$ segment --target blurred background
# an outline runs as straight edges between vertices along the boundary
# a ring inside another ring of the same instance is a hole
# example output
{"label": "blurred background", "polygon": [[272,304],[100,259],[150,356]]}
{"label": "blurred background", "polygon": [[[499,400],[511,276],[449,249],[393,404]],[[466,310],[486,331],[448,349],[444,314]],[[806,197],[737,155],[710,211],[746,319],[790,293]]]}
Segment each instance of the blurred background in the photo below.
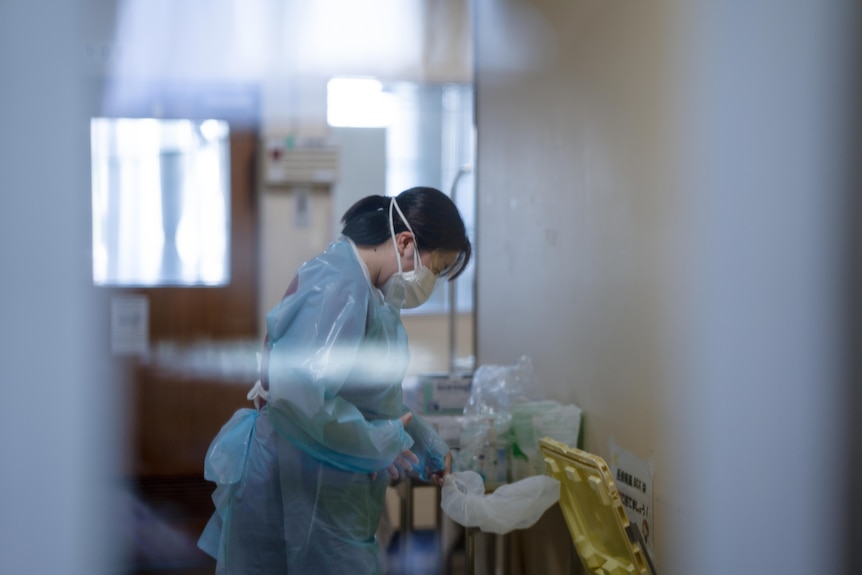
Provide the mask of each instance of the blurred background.
{"label": "blurred background", "polygon": [[[246,407],[267,312],[280,298],[297,267],[335,238],[343,211],[361,196],[429,184],[454,196],[474,241],[476,259],[464,276],[421,309],[403,315],[413,356],[409,376],[533,359],[543,396],[584,409],[583,448],[607,458],[616,444],[648,462],[654,473],[653,554],[659,573],[859,573],[860,449],[860,215],[860,8],[850,0],[727,3],[668,0],[253,0],[79,0],[30,2],[0,1],[0,259],[0,463],[0,574],[213,573],[213,565],[194,545],[212,509],[202,467],[208,443],[236,408]],[[559,510],[509,540],[512,573],[579,572]]]}

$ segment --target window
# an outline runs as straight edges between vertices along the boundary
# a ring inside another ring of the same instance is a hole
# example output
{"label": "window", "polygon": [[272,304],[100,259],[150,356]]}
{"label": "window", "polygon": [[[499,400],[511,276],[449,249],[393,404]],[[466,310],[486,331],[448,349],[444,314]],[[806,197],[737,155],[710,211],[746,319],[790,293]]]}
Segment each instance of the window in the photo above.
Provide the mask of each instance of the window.
{"label": "window", "polygon": [[373,78],[332,78],[327,85],[327,121],[330,126],[337,127],[386,127],[392,125],[395,99],[392,93],[383,90],[383,83]]}
{"label": "window", "polygon": [[91,122],[93,246],[93,280],[96,285],[131,286],[197,285],[211,286],[224,285],[229,282],[229,228],[230,220],[229,129],[226,122],[217,120],[178,120],[106,118],[93,118]]}

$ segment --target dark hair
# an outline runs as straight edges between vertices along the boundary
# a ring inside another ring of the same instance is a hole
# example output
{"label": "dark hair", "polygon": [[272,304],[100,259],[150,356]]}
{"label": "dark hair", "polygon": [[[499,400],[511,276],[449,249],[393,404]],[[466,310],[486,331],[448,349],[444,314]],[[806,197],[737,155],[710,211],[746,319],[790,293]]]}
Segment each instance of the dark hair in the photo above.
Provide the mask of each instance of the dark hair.
{"label": "dark hair", "polygon": [[[456,206],[449,197],[437,189],[428,187],[415,187],[399,193],[395,199],[414,232],[416,242],[421,253],[436,250],[458,252],[458,256],[449,273],[450,280],[456,278],[468,264],[472,250],[461,216]],[[391,239],[389,223],[389,210],[392,197],[373,195],[359,200],[347,210],[341,220],[343,225],[342,234],[360,246],[376,246]],[[409,231],[397,211],[393,210],[394,233]]]}

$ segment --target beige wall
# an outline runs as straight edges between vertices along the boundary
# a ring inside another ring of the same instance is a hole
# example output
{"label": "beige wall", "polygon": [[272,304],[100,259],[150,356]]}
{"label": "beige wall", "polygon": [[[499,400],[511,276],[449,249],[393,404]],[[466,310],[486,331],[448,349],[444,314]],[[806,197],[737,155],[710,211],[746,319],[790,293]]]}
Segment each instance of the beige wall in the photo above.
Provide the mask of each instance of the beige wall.
{"label": "beige wall", "polygon": [[[615,435],[617,443],[645,459],[663,457],[658,441],[665,356],[663,297],[666,287],[666,244],[674,228],[674,192],[669,180],[667,157],[672,151],[670,99],[666,89],[668,37],[666,8],[659,2],[626,3],[510,3],[508,11],[488,5],[480,15],[477,87],[479,126],[479,245],[482,250],[479,287],[479,360],[484,363],[513,362],[522,352],[531,355],[547,397],[577,404],[586,410],[586,449],[607,457],[609,436]],[[512,56],[491,42],[481,42],[484,21],[510,31]]]}
{"label": "beige wall", "polygon": [[[529,352],[549,397],[588,406],[586,447],[607,455],[607,436],[616,432],[618,442],[646,459],[654,452],[660,406],[655,391],[664,377],[662,362],[668,249],[676,226],[674,195],[668,159],[674,150],[672,100],[667,80],[670,68],[668,10],[660,1],[625,4],[614,2],[514,2],[505,10],[490,4],[481,12],[477,81],[479,125],[479,246],[482,251],[479,292],[479,360],[486,363],[513,362],[521,353]],[[509,53],[490,36],[502,30],[511,40]],[[483,22],[495,27],[482,43]]]}
{"label": "beige wall", "polygon": [[[673,151],[673,108],[668,86],[670,38],[668,6],[663,2],[536,2],[483,3],[478,13],[477,81],[479,221],[478,308],[478,359],[480,363],[513,363],[522,353],[531,356],[546,397],[580,406],[585,412],[585,449],[608,459],[610,440],[662,470],[667,450],[661,439],[664,404],[662,387],[667,378],[667,257],[676,226],[675,197],[668,160]],[[665,483],[655,481],[656,523],[665,512]],[[556,551],[565,554],[566,539],[557,540]]]}
{"label": "beige wall", "polygon": [[[411,356],[411,363],[408,369],[408,375],[432,372],[449,372],[450,365],[449,314],[416,314],[401,316],[408,334]],[[455,319],[455,359],[461,361],[474,355],[474,319],[472,314],[458,313]]]}

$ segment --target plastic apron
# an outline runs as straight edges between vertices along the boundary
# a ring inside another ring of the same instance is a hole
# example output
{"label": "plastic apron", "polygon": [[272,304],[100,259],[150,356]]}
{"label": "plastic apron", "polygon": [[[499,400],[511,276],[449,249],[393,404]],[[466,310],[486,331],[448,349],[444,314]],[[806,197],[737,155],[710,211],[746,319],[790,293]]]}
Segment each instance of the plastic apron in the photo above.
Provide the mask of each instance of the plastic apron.
{"label": "plastic apron", "polygon": [[285,297],[267,316],[268,340],[268,403],[262,410],[240,409],[213,440],[205,461],[205,477],[218,484],[212,499],[217,509],[198,542],[200,547],[218,560],[217,574],[312,573],[382,573],[382,557],[375,535],[383,508],[389,477],[385,470],[403,450],[410,449],[419,456],[418,475],[443,468],[447,444],[418,416],[404,429],[399,418],[404,412],[401,385],[409,358],[407,340],[398,309],[384,303],[380,291],[371,285],[365,268],[348,239],[341,239],[298,269],[295,292]]}

